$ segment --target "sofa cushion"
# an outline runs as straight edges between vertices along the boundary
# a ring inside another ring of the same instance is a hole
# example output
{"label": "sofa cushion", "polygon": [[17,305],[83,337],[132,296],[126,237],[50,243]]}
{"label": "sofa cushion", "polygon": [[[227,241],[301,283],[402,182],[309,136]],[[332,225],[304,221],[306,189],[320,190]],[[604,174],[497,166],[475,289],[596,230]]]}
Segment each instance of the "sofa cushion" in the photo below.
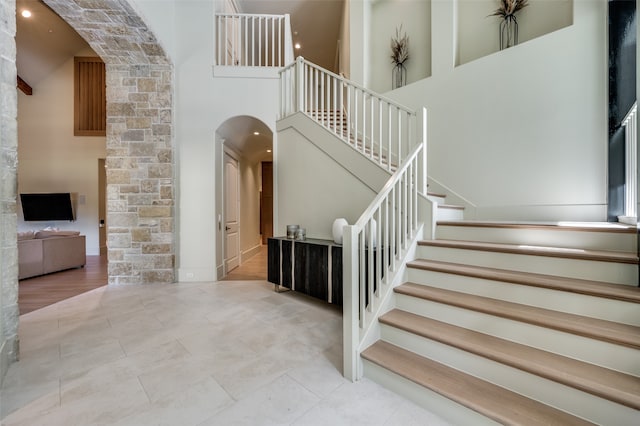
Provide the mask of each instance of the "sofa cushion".
{"label": "sofa cushion", "polygon": [[30,230],[28,231],[18,232],[17,237],[18,241],[21,241],[33,239],[35,238],[35,234],[34,231]]}

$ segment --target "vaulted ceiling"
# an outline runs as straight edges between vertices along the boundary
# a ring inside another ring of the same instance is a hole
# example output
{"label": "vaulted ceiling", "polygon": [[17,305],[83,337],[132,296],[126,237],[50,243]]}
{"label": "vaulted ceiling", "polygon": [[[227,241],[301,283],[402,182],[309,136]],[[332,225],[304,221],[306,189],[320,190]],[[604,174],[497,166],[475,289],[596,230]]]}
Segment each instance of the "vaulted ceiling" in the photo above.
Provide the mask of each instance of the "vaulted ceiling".
{"label": "vaulted ceiling", "polygon": [[[38,83],[73,56],[90,47],[68,24],[40,0],[16,0],[16,16],[17,26],[16,43],[17,47],[16,60],[19,76],[34,89],[36,96]],[[337,50],[344,0],[237,0],[242,13],[290,14],[294,42],[299,43],[302,47],[294,52],[327,69],[335,70]],[[241,153],[250,157],[271,157],[265,150],[271,147],[271,133],[264,124],[250,117],[238,117],[225,123],[218,129],[220,136],[226,139],[228,144]],[[21,12],[27,8],[33,14],[28,18],[22,17]],[[254,135],[253,131],[259,131],[260,135]]]}
{"label": "vaulted ceiling", "polygon": [[[16,54],[16,62],[19,76],[37,91],[36,87],[40,81],[73,56],[85,49],[89,48],[88,44],[62,19],[40,0],[16,0],[16,43],[17,47]],[[27,18],[21,16],[21,12],[26,9],[32,12],[31,17]]]}
{"label": "vaulted ceiling", "polygon": [[[40,0],[16,0],[17,18],[17,32],[16,37],[18,74],[34,88],[45,77],[71,57],[83,50],[89,48],[88,44],[63,20]],[[242,12],[247,13],[290,14],[294,41],[300,43],[301,47],[296,53],[330,70],[335,70],[337,47],[344,0],[237,0]],[[31,18],[24,18],[20,14],[25,8],[32,12]]]}

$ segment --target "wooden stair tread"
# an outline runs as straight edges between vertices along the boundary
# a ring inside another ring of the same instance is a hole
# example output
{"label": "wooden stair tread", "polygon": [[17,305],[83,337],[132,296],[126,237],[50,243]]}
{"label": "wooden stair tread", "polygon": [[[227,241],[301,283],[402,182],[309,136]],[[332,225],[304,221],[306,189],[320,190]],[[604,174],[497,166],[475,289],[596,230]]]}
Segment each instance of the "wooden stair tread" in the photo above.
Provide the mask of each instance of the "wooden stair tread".
{"label": "wooden stair tread", "polygon": [[630,264],[638,264],[638,256],[634,253],[598,250],[589,250],[570,248],[549,247],[522,245],[470,241],[444,240],[429,240],[417,242],[419,246],[425,246],[472,250],[507,253],[511,254],[530,255],[576,259],[581,260],[603,261]]}
{"label": "wooden stair tread", "polygon": [[405,283],[393,289],[397,293],[471,310],[499,317],[544,327],[585,337],[634,348],[640,348],[640,327],[566,313],[474,295],[436,288],[414,283]]}
{"label": "wooden stair tread", "polygon": [[640,378],[524,345],[438,321],[400,310],[395,309],[380,317],[380,322],[420,336],[434,340],[489,359],[586,392],[635,409],[640,409]]}
{"label": "wooden stair tread", "polygon": [[557,231],[573,231],[596,232],[624,233],[625,234],[635,234],[637,231],[636,227],[623,224],[599,223],[570,222],[560,225],[556,223],[532,223],[477,221],[463,220],[465,221],[438,221],[436,225],[449,226],[469,227],[492,228],[519,229],[552,230]]}
{"label": "wooden stair tread", "polygon": [[627,285],[585,280],[541,274],[506,270],[470,265],[420,259],[406,263],[408,267],[419,269],[498,281],[570,292],[625,301],[640,303],[640,287],[636,287]]}
{"label": "wooden stair tread", "polygon": [[407,379],[503,424],[518,425],[548,425],[552,424],[575,425],[586,425],[590,423],[566,413],[503,388],[469,375],[383,341],[378,341],[361,353],[363,358]]}
{"label": "wooden stair tread", "polygon": [[426,194],[429,196],[442,198],[446,198],[446,196],[445,194],[441,194],[429,192]]}

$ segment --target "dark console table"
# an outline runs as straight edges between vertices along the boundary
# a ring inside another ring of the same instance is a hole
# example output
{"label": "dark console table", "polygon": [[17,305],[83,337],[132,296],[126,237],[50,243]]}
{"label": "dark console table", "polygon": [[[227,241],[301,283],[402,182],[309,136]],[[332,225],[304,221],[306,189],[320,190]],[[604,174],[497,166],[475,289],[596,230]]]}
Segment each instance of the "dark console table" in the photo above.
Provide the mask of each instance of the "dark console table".
{"label": "dark console table", "polygon": [[337,244],[330,240],[311,239],[301,240],[295,240],[282,237],[268,238],[268,281],[276,285],[321,299],[333,304],[342,305],[342,246]]}

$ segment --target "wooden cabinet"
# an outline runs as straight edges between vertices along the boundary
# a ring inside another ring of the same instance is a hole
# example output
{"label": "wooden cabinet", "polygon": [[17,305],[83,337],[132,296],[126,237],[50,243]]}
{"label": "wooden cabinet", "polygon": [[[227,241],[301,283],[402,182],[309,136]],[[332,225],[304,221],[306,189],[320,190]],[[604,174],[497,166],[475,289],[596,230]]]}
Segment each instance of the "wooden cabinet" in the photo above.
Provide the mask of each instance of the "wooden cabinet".
{"label": "wooden cabinet", "polygon": [[268,278],[269,282],[324,300],[330,303],[342,305],[342,247],[329,240],[308,239],[303,241],[287,239],[288,238],[268,238]]}

